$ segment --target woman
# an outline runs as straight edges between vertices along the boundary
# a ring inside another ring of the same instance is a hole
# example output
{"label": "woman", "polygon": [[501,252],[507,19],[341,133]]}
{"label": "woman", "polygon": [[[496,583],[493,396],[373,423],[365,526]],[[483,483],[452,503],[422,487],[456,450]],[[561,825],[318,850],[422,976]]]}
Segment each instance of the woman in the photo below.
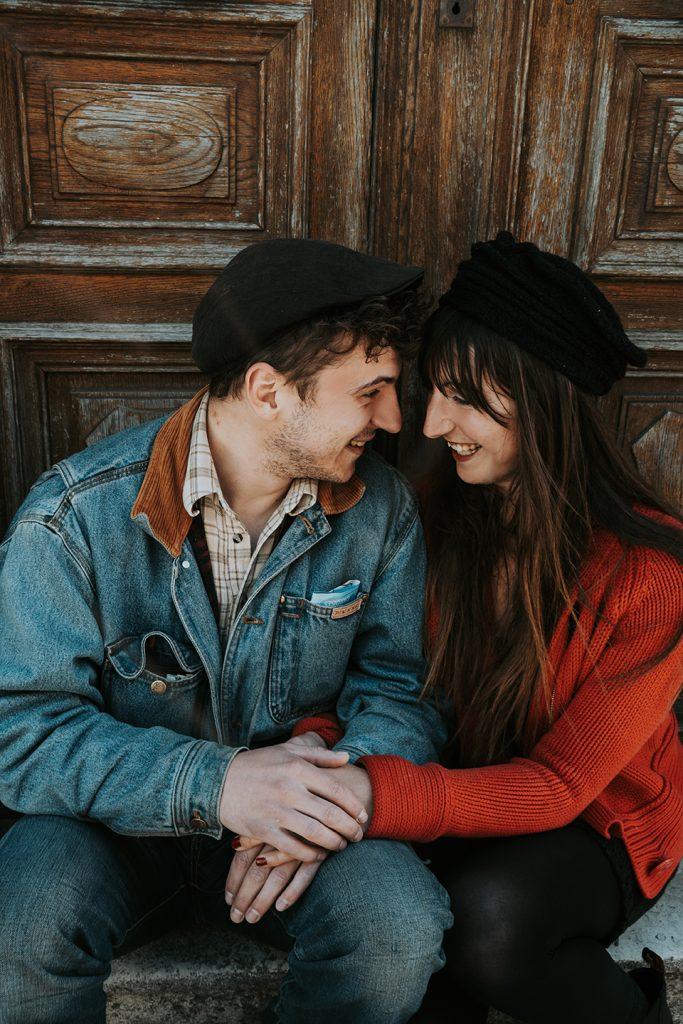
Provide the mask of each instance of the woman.
{"label": "woman", "polygon": [[[626,462],[601,426],[593,396],[606,393],[630,363],[643,366],[646,354],[631,344],[609,302],[575,265],[501,232],[495,241],[476,244],[429,322],[420,371],[432,389],[424,431],[447,442],[446,459],[424,489],[425,523],[430,559],[428,616],[430,665],[426,688],[453,720],[453,739],[445,765],[416,766],[395,756],[376,756],[339,770],[373,811],[367,835],[425,842],[434,869],[451,896],[455,925],[445,937],[446,969],[435,977],[418,1020],[484,1021],[489,1003],[522,1021],[575,1024],[671,1021],[661,975],[653,966],[625,974],[605,948],[658,898],[683,854],[683,753],[672,708],[683,674],[680,641],[683,600],[680,528],[672,513]],[[297,726],[333,740],[329,722],[308,719]],[[279,855],[265,853],[259,861],[271,866]]]}

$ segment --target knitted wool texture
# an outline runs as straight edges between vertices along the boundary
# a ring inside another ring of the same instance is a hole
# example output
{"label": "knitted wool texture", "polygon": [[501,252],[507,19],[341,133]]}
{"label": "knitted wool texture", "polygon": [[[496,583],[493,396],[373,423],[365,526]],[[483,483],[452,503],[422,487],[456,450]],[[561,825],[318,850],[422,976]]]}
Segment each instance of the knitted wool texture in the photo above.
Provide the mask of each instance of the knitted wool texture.
{"label": "knitted wool texture", "polygon": [[584,391],[597,395],[605,394],[616,381],[625,375],[627,364],[643,367],[646,362],[646,353],[629,340],[615,311],[605,296],[576,265],[557,255],[539,250],[532,242],[518,243],[509,232],[500,232],[495,240],[476,243],[471,250],[472,258],[460,264],[450,289],[441,297],[438,308],[427,323],[427,336],[434,339],[450,333],[451,309],[457,310],[522,348],[568,378]]}
{"label": "knitted wool texture", "polygon": [[[374,811],[367,836],[427,842],[442,836],[487,837],[534,833],[559,828],[580,817],[604,836],[622,836],[643,895],[652,899],[672,875],[683,854],[683,751],[672,706],[683,681],[683,643],[654,666],[647,666],[677,637],[683,617],[683,570],[668,554],[636,547],[624,555],[617,580],[606,591],[610,568],[623,554],[615,536],[605,533],[595,538],[594,551],[581,576],[593,609],[605,603],[600,617],[584,606],[577,629],[571,632],[568,612],[560,618],[552,637],[549,654],[555,677],[555,720],[528,755],[488,767],[449,770],[436,763],[419,766],[393,754],[368,756],[361,760],[372,781]],[[317,724],[328,744],[341,738],[341,730],[331,731],[328,717]],[[316,727],[316,718],[299,721],[296,733]],[[546,714],[540,701],[531,709],[532,722]],[[640,666],[634,678],[610,682]]]}

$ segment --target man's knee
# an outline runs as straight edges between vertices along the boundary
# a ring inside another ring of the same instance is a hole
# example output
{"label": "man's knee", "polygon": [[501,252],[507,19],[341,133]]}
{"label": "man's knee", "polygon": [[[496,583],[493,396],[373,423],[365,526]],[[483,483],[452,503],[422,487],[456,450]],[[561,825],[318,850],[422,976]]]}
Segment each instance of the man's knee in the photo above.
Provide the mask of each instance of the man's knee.
{"label": "man's knee", "polygon": [[18,820],[0,842],[0,907],[8,901],[16,908],[15,913],[45,916],[46,908],[57,910],[61,907],[82,906],[85,910],[87,902],[99,901],[111,891],[112,882],[118,873],[117,857],[113,848],[115,836],[102,826],[70,818],[44,815],[24,817]]}
{"label": "man's knee", "polygon": [[106,972],[111,951],[111,931],[105,922],[106,910],[101,898],[107,882],[106,842],[101,841],[100,828],[85,822],[53,816],[29,817],[18,821],[0,842],[0,947],[3,951],[3,969],[0,981],[0,1004],[18,1008],[54,989],[53,998],[57,1000],[69,977],[98,977]]}
{"label": "man's knee", "polygon": [[451,918],[448,894],[408,845],[386,840],[372,840],[350,845],[342,853],[331,856],[322,864],[310,888],[287,916],[296,929],[323,918],[336,919],[340,923],[353,922],[355,932],[361,937],[365,934],[372,935],[380,944],[385,941],[397,942],[402,923],[419,920],[423,927],[414,929],[416,945],[442,940],[443,929],[449,927]]}
{"label": "man's knee", "polygon": [[286,915],[288,927],[296,937],[295,954],[299,965],[326,962],[333,971],[333,964],[342,965],[348,976],[353,978],[354,997],[377,1009],[381,1020],[381,1006],[400,1008],[402,1003],[416,1008],[431,975],[443,965],[442,942],[444,929],[449,928],[451,917],[447,893],[410,848],[403,844],[374,840],[354,845],[325,862],[296,914],[296,906]]}

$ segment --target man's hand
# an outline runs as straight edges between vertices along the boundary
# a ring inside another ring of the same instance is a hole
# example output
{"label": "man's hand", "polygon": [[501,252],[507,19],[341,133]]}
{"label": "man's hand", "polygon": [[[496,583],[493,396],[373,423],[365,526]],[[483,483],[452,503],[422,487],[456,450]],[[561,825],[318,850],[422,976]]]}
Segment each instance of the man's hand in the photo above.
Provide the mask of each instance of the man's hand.
{"label": "man's hand", "polygon": [[[364,769],[356,765],[345,765],[339,768],[325,770],[338,779],[363,803],[367,817],[362,824],[362,829],[364,834],[371,819],[374,807],[370,778]],[[292,856],[285,850],[279,848],[275,850],[268,850],[259,854],[259,859],[263,858],[263,864],[259,865],[264,870],[292,863]],[[256,840],[240,835],[239,840],[239,850],[250,854],[256,846],[260,845]],[[318,850],[319,855],[324,851]]]}
{"label": "man's hand", "polygon": [[237,852],[233,858],[226,883],[225,901],[231,906],[230,918],[235,924],[244,920],[253,924],[262,918],[274,903],[278,911],[284,911],[295,902],[308,887],[316,874],[321,862],[307,864],[294,860],[273,869],[257,865],[254,860],[272,852],[272,848],[263,843],[246,852]]}
{"label": "man's hand", "polygon": [[318,858],[319,850],[339,850],[345,848],[347,840],[358,841],[363,835],[361,825],[367,823],[367,814],[362,803],[331,769],[343,765],[348,755],[301,745],[298,752],[292,740],[284,744],[241,752],[235,756],[228,770],[221,797],[219,815],[223,826],[243,836],[262,841],[298,860],[311,864]]}

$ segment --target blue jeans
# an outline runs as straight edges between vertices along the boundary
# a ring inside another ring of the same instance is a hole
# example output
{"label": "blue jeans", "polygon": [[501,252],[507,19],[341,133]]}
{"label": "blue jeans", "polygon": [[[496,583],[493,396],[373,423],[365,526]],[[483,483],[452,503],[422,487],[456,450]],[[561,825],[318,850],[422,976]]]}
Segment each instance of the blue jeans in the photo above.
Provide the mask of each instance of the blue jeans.
{"label": "blue jeans", "polygon": [[[0,841],[0,943],[3,965],[0,975],[0,1023],[11,1024],[103,1024],[105,1017],[104,983],[114,957],[172,927],[200,922],[230,921],[222,892],[232,853],[228,838],[192,837],[173,839],[123,837],[96,823],[47,815],[22,817]],[[452,923],[447,893],[408,845],[375,840],[354,844],[324,862],[307,893],[288,912],[267,914],[263,924],[273,926],[290,946],[289,967],[275,1011],[281,1024],[333,1017],[338,1024],[394,1024],[408,1020],[418,1007],[431,974],[443,965],[442,934]]]}

